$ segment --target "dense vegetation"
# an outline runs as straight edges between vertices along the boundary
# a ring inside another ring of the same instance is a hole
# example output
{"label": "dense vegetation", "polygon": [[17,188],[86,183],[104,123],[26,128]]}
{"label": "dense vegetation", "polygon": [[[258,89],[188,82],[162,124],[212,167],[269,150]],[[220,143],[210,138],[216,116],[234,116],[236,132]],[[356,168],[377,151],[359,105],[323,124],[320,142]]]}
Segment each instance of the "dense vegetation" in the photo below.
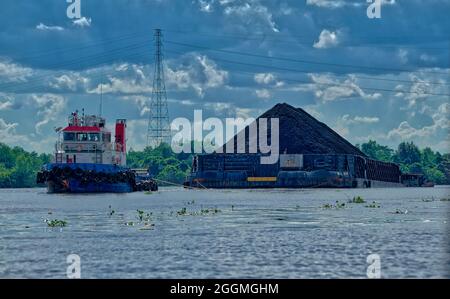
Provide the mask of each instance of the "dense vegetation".
{"label": "dense vegetation", "polygon": [[143,168],[150,169],[150,172],[156,179],[169,182],[180,184],[185,180],[187,175],[189,174],[192,161],[192,155],[183,153],[177,154],[174,153],[169,145],[165,144],[161,144],[159,147],[153,148],[148,147],[143,151],[138,151],[130,150],[127,155],[127,165],[132,168]]}
{"label": "dense vegetation", "polygon": [[38,154],[34,152],[29,153],[19,147],[14,147],[12,148],[0,142],[0,188],[8,188],[31,187],[36,186],[36,174],[42,165],[49,162],[51,156],[47,154]]}
{"label": "dense vegetation", "polygon": [[407,172],[424,174],[426,179],[437,184],[450,184],[450,154],[441,154],[438,152],[434,152],[431,148],[427,147],[421,150],[412,142],[403,142],[399,144],[398,148],[394,150],[386,146],[379,145],[374,141],[372,140],[361,145],[357,145],[365,154],[374,159],[383,161],[392,162],[399,164],[402,172]]}
{"label": "dense vegetation", "polygon": [[[450,154],[442,154],[435,152],[429,148],[420,149],[411,142],[404,142],[400,144],[396,150],[380,145],[374,141],[371,141],[357,146],[367,155],[372,158],[384,161],[394,162],[399,164],[403,172],[423,173],[428,180],[441,184],[450,184]],[[192,155],[183,153],[179,154],[173,153],[169,145],[163,144],[156,148],[147,148],[142,151],[138,151],[130,150],[127,157],[128,166],[135,168],[150,168],[151,173],[159,180],[181,184],[189,173],[192,159]],[[36,186],[35,180],[37,172],[42,165],[49,162],[51,156],[47,154],[38,154],[34,152],[29,153],[19,147],[10,147],[4,144],[0,143],[0,188],[32,187]]]}

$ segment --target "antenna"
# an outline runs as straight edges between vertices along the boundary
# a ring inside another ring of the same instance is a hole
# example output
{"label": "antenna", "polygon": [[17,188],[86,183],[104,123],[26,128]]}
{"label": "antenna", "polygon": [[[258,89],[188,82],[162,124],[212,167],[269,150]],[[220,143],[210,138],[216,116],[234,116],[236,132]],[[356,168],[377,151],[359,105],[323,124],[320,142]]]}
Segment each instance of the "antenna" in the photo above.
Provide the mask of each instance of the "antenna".
{"label": "antenna", "polygon": [[102,116],[102,111],[103,95],[103,83],[101,83],[100,88],[101,93],[100,98],[99,112],[99,116]]}
{"label": "antenna", "polygon": [[170,136],[169,117],[164,74],[163,62],[162,45],[162,29],[155,29],[154,35],[155,43],[155,65],[153,82],[152,95],[150,101],[150,106],[147,136],[147,146],[152,146],[156,147],[163,143],[170,144]]}

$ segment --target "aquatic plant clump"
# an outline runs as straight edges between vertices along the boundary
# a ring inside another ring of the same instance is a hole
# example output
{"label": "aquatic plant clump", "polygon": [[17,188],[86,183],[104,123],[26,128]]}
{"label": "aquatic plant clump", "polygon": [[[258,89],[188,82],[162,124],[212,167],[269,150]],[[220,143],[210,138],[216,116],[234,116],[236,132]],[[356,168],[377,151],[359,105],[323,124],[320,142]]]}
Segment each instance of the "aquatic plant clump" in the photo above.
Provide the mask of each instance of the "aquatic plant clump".
{"label": "aquatic plant clump", "polygon": [[187,214],[187,210],[184,206],[181,210],[177,211],[177,215],[182,216],[182,215],[186,215]]}
{"label": "aquatic plant clump", "polygon": [[367,205],[364,207],[369,208],[381,208],[381,207],[377,202],[373,201],[372,204]]}
{"label": "aquatic plant clump", "polygon": [[338,201],[337,200],[335,205],[331,204],[327,204],[323,205],[323,208],[326,209],[341,209],[346,207],[345,203],[341,203]]}
{"label": "aquatic plant clump", "polygon": [[46,219],[45,221],[49,227],[65,227],[67,225],[67,221],[57,219],[51,220]]}
{"label": "aquatic plant clump", "polygon": [[348,202],[350,203],[354,203],[359,204],[366,203],[366,201],[360,196],[355,196],[357,197],[353,197],[353,199]]}
{"label": "aquatic plant clump", "polygon": [[180,216],[187,216],[185,215],[192,216],[198,216],[213,215],[217,214],[221,212],[221,210],[217,208],[203,208],[199,211],[188,211],[186,207],[183,207],[181,210],[177,211],[177,215]]}
{"label": "aquatic plant clump", "polygon": [[139,210],[138,208],[137,213],[138,213],[137,217],[142,223],[142,221],[146,221],[146,222],[150,220],[150,217],[152,213],[146,213],[142,210]]}

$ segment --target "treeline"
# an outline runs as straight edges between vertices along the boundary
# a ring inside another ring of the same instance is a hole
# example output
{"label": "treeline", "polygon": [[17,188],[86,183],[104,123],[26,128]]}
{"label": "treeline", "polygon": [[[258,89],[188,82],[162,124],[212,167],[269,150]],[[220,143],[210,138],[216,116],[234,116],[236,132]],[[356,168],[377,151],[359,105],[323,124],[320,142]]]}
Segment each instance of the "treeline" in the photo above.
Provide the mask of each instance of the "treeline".
{"label": "treeline", "polygon": [[[130,150],[127,155],[127,165],[132,168],[141,168],[150,169],[150,173],[158,180],[179,184],[182,184],[190,172],[192,160],[192,155],[183,153],[177,154],[174,153],[168,144],[164,143],[155,148],[148,147],[142,151],[138,151]],[[163,181],[158,183],[163,184]]]}
{"label": "treeline", "polygon": [[379,144],[375,141],[371,140],[369,142],[357,145],[365,154],[374,159],[389,162],[393,162],[399,164],[402,172],[405,172],[423,174],[427,180],[431,181],[437,184],[450,184],[450,154],[442,154],[438,152],[434,152],[431,148],[427,147],[423,149],[419,149],[413,142],[404,142],[400,143],[396,150],[390,148]]}
{"label": "treeline", "polygon": [[10,147],[0,142],[0,188],[17,188],[36,187],[36,174],[43,164],[49,163],[52,155],[46,154],[38,154],[35,152],[27,152],[20,147]]}
{"label": "treeline", "polygon": [[[413,142],[402,142],[396,150],[379,144],[373,140],[358,146],[365,154],[374,159],[400,164],[402,172],[421,173],[430,181],[440,184],[450,184],[450,154],[442,154],[434,151],[428,147],[420,150]],[[183,153],[176,155],[166,143],[154,148],[149,147],[142,151],[129,150],[127,157],[127,163],[129,167],[150,169],[151,174],[159,180],[181,184],[189,174],[192,161],[192,155]],[[19,147],[10,147],[0,142],[0,188],[23,188],[36,186],[36,174],[43,164],[49,163],[52,155],[46,154],[38,154],[34,152],[27,152]]]}

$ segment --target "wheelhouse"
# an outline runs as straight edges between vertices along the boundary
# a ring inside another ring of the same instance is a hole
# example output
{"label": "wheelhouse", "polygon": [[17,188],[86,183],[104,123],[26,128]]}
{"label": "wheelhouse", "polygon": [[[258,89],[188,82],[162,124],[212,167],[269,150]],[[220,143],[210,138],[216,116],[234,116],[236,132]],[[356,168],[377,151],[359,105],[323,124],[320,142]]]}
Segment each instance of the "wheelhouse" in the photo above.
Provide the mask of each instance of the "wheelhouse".
{"label": "wheelhouse", "polygon": [[100,116],[92,115],[86,115],[79,116],[77,112],[73,112],[68,120],[68,126],[59,131],[60,135],[59,140],[56,145],[54,160],[58,163],[89,163],[126,165],[126,152],[121,149],[125,149],[125,134],[126,120],[118,120],[116,124],[116,141],[114,145],[112,142],[111,133],[106,127],[106,120]]}

